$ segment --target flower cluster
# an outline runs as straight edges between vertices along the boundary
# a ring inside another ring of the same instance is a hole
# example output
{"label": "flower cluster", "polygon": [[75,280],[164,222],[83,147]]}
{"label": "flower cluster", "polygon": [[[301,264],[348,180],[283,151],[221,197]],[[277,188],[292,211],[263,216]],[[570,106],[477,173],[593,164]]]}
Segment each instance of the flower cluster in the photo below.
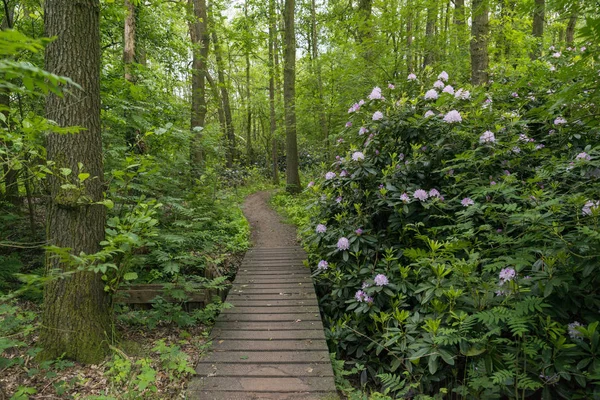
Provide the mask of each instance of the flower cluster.
{"label": "flower cluster", "polygon": [[494,133],[490,131],[486,131],[480,136],[479,141],[479,142],[483,144],[486,143],[495,143],[496,141]]}
{"label": "flower cluster", "polygon": [[350,247],[349,241],[346,237],[342,237],[338,240],[337,244],[337,248],[339,251],[348,250]]}
{"label": "flower cluster", "polygon": [[320,260],[317,266],[318,271],[319,270],[327,270],[329,265],[327,261],[323,260]]}
{"label": "flower cluster", "polygon": [[315,229],[316,233],[325,233],[327,231],[327,227],[323,224],[318,224]]}
{"label": "flower cluster", "polygon": [[381,89],[379,87],[375,87],[369,95],[368,98],[371,100],[384,100],[384,98],[382,95]]}

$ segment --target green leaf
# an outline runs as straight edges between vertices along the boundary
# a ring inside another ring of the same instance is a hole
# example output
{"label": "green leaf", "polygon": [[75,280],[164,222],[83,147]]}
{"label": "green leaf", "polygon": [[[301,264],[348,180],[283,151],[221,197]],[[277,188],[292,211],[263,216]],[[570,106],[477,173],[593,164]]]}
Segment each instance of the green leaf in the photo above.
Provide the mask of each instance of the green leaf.
{"label": "green leaf", "polygon": [[134,280],[138,278],[138,274],[135,272],[128,272],[123,275],[123,279],[126,281],[130,281]]}

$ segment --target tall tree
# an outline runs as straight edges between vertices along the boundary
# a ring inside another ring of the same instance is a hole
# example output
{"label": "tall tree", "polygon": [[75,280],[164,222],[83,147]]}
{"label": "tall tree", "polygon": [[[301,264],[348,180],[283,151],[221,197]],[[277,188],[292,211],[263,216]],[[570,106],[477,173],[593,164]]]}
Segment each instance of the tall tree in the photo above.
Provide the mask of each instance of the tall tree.
{"label": "tall tree", "polygon": [[203,150],[201,143],[202,134],[201,130],[204,128],[207,111],[206,96],[206,80],[207,62],[210,40],[209,33],[207,27],[207,11],[206,0],[188,0],[188,6],[191,16],[189,24],[190,36],[193,48],[192,63],[191,123],[192,135],[192,140],[190,150],[190,157],[192,176],[198,176],[204,160]]}
{"label": "tall tree", "polygon": [[[0,171],[2,178],[0,181],[4,181],[5,192],[4,193],[4,198],[17,207],[20,203],[18,181],[18,171],[5,164],[2,171]],[[10,124],[9,113],[10,115],[10,91],[6,88],[0,88],[0,111],[4,116],[4,122],[0,121],[0,124]],[[4,17],[2,20],[0,27],[1,30],[12,29],[14,20],[14,10],[15,4],[8,1],[3,1]],[[7,143],[9,147],[12,144]]]}
{"label": "tall tree", "polygon": [[226,80],[225,79],[225,68],[222,55],[222,51],[216,30],[216,26],[213,25],[211,34],[215,53],[217,71],[218,85],[220,89],[221,99],[225,121],[225,125],[227,142],[226,163],[227,167],[231,168],[236,158],[236,141],[229,96],[229,92]]}
{"label": "tall tree", "polygon": [[269,59],[268,63],[269,73],[269,111],[270,129],[271,147],[272,169],[272,175],[273,183],[277,185],[279,184],[278,157],[278,149],[276,133],[277,126],[277,122],[275,104],[275,69],[274,56],[276,33],[276,23],[275,0],[269,0],[269,4],[268,15],[269,19],[268,36],[268,55]]}
{"label": "tall tree", "polygon": [[407,13],[406,20],[407,20],[406,27],[406,48],[407,46],[406,56],[407,72],[412,73],[414,69],[413,62],[413,24],[414,12],[412,2],[412,0],[407,0],[406,7]]}
{"label": "tall tree", "polygon": [[133,80],[133,75],[131,69],[134,62],[136,53],[135,49],[136,27],[136,9],[134,3],[130,0],[124,0],[124,5],[127,12],[124,25],[124,41],[123,52],[124,72],[124,78],[131,83]]}
{"label": "tall tree", "polygon": [[295,4],[295,0],[285,0],[284,16],[285,26],[284,74],[284,100],[286,131],[286,177],[287,191],[295,193],[300,191],[299,163],[298,156],[296,125],[295,98],[295,73],[296,51],[295,28],[294,12]]}
{"label": "tall tree", "polygon": [[433,64],[435,57],[436,47],[435,32],[436,28],[437,10],[437,0],[428,0],[427,10],[426,33],[425,32],[426,40],[425,54],[424,56],[423,67]]}
{"label": "tall tree", "polygon": [[566,30],[566,45],[571,46],[574,42],[575,30],[578,18],[579,12],[579,0],[573,2],[571,6],[569,19]]}
{"label": "tall tree", "polygon": [[540,57],[542,52],[543,44],[543,38],[545,18],[545,0],[535,0],[533,15],[533,19],[532,34],[536,40],[535,46],[530,56],[532,60]]}
{"label": "tall tree", "polygon": [[[52,94],[48,95],[46,101],[46,116],[62,127],[77,126],[83,128],[78,134],[60,134],[50,133],[47,137],[47,159],[62,169],[61,180],[56,176],[50,179],[50,193],[47,215],[47,240],[50,245],[69,249],[74,256],[83,253],[90,254],[99,250],[99,243],[103,240],[106,215],[105,207],[97,203],[102,200],[104,183],[100,118],[100,39],[99,26],[100,0],[46,0],[44,4],[46,36],[57,38],[46,47],[46,70],[57,75],[67,76],[80,85],[82,89],[73,88],[62,97]],[[46,260],[47,273],[54,271],[71,272],[66,279],[52,279],[45,286],[40,341],[42,349],[41,358],[49,359],[63,356],[83,362],[98,363],[107,352],[110,323],[108,300],[100,274],[73,270],[73,266],[48,253]],[[66,179],[72,186],[65,187]]]}
{"label": "tall tree", "polygon": [[323,84],[321,67],[321,63],[319,58],[318,31],[316,17],[316,7],[315,0],[311,0],[310,11],[310,27],[311,25],[310,33],[312,45],[311,61],[314,74],[315,74],[317,87],[316,96],[316,100],[317,112],[327,153],[329,150],[329,136],[327,120],[325,109],[323,90]]}
{"label": "tall tree", "polygon": [[488,54],[489,17],[489,0],[472,0],[472,37],[470,45],[471,55],[471,82],[475,85],[484,84],[488,82],[489,52]]}

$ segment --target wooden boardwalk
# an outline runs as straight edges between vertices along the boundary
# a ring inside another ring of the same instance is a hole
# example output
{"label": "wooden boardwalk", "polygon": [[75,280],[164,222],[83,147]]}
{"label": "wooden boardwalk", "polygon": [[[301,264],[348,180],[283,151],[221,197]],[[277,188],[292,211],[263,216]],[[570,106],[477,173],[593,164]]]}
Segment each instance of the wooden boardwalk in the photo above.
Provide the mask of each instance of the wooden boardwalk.
{"label": "wooden boardwalk", "polygon": [[247,252],[227,299],[234,307],[223,312],[218,318],[211,335],[213,341],[212,352],[200,360],[197,370],[198,375],[190,382],[187,398],[207,400],[268,399],[337,399],[332,368],[322,326],[316,296],[309,269],[302,265],[306,255],[301,248],[297,247],[256,248]]}

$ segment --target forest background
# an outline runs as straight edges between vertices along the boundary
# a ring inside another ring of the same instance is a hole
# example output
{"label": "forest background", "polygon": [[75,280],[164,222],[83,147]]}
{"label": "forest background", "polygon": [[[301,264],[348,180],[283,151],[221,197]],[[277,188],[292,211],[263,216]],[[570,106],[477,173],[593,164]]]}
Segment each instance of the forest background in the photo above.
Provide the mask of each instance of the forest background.
{"label": "forest background", "polygon": [[[503,112],[518,112],[520,122],[512,128],[542,130],[539,125],[562,118],[568,126],[570,146],[545,144],[548,158],[575,151],[592,164],[580,179],[593,183],[597,126],[597,47],[600,31],[598,3],[583,1],[549,0],[513,0],[281,1],[228,3],[215,1],[92,1],[84,2],[92,25],[73,19],[70,40],[44,38],[61,32],[60,15],[79,15],[68,1],[3,1],[0,74],[0,159],[2,166],[0,289],[39,303],[39,283],[45,283],[46,299],[57,293],[70,293],[60,299],[67,308],[91,289],[106,307],[81,309],[78,316],[48,302],[42,307],[41,359],[69,358],[94,363],[108,354],[109,346],[99,346],[112,317],[111,296],[123,282],[190,281],[194,275],[202,286],[221,287],[223,279],[208,272],[248,246],[247,228],[237,207],[248,182],[279,184],[279,174],[285,174],[287,190],[298,193],[302,187],[299,171],[312,178],[347,152],[355,153],[360,126],[348,116],[361,108],[360,99],[388,100],[385,117],[395,115],[402,104],[421,101],[427,85],[442,81],[436,111],[451,112],[441,92],[450,84],[480,102],[495,102],[498,114],[486,117],[470,110],[482,122],[469,126],[472,131],[503,128]],[[513,369],[471,389],[480,394],[491,387],[510,387],[510,393],[553,393],[560,371],[545,373],[540,384],[514,378],[523,372]],[[418,373],[403,384],[390,375],[385,386],[392,392],[418,387],[431,393],[441,389]],[[574,380],[584,388],[596,380],[595,353],[578,367],[595,370]],[[7,340],[24,327],[17,323],[2,334],[6,350],[21,346],[22,341]],[[361,379],[381,386],[381,374],[385,369],[362,369]],[[51,327],[86,331],[84,336],[59,338]],[[323,204],[319,221],[344,214]],[[16,303],[7,303],[3,318],[20,316]],[[368,344],[350,350],[344,357],[361,359]],[[80,90],[94,94],[95,102],[84,104],[77,97]],[[359,173],[347,188],[367,190]],[[375,160],[370,175],[385,171],[386,162]],[[429,375],[438,374],[437,357],[429,357]],[[65,284],[64,273],[79,277],[79,284]],[[430,162],[441,170],[450,168],[440,161],[447,155]],[[425,134],[411,145],[429,145]],[[329,200],[337,199],[342,192],[330,191]],[[452,387],[464,395],[463,381]],[[597,241],[597,235],[586,231],[586,239]],[[385,239],[378,242],[380,252],[388,245]],[[384,331],[375,321],[368,329]],[[389,227],[371,223],[390,235]],[[567,386],[556,391],[564,394],[573,389]],[[579,201],[584,208],[593,196]],[[591,215],[598,203],[587,205]],[[82,80],[81,67],[90,68]],[[73,112],[62,114],[67,104]],[[399,143],[395,136],[386,145]],[[382,347],[367,349],[378,354]],[[529,351],[521,345],[516,353]]]}

